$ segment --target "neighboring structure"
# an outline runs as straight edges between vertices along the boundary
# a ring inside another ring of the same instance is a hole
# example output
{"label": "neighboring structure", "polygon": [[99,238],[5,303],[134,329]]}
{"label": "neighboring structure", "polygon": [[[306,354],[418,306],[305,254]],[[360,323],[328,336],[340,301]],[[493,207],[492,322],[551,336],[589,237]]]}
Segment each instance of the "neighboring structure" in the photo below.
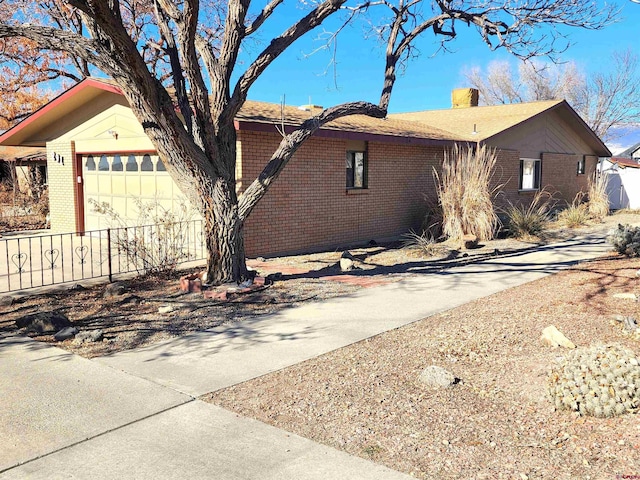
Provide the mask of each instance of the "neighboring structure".
{"label": "neighboring structure", "polygon": [[[246,251],[250,255],[269,255],[322,248],[396,236],[419,226],[426,210],[424,195],[435,196],[434,169],[440,168],[446,150],[457,144],[487,144],[497,149],[498,165],[494,183],[501,184],[505,199],[518,203],[528,202],[539,188],[546,187],[568,200],[587,185],[587,176],[594,171],[598,156],[610,156],[610,152],[564,100],[479,108],[472,90],[457,93],[456,102],[468,108],[392,115],[383,120],[360,116],[346,117],[325,126],[299,149],[293,159],[247,221],[245,232]],[[116,85],[106,81],[89,78],[66,92],[0,137],[0,145],[46,146],[49,174],[52,229],[59,231],[84,231],[106,226],[105,219],[94,213],[91,203],[107,201],[124,217],[136,218],[134,199],[157,200],[164,208],[174,208],[181,195]],[[293,127],[312,115],[313,106],[302,109],[257,102],[247,102],[236,119],[238,150],[237,175],[239,192],[260,173],[281,140],[276,126]]]}
{"label": "neighboring structure", "polygon": [[[607,191],[611,210],[616,210],[625,208],[640,209],[640,165],[637,159],[625,157],[615,157],[602,160],[600,167],[602,174],[607,175]],[[629,154],[637,151],[640,146],[636,146],[635,150],[628,150]]]}
{"label": "neighboring structure", "polygon": [[16,147],[0,147],[0,181],[4,181],[6,176],[12,181],[15,179],[18,188],[25,193],[30,193],[33,188],[39,191],[47,184],[47,171],[46,150],[42,148]]}

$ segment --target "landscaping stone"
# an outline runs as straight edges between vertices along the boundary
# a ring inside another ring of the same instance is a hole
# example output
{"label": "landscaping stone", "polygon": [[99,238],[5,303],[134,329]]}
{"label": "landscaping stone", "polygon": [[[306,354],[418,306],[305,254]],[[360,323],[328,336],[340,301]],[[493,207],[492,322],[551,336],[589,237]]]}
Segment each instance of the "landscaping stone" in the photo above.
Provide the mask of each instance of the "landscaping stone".
{"label": "landscaping stone", "polygon": [[163,305],[165,306],[160,306],[158,309],[158,313],[162,314],[166,314],[171,312],[175,310],[174,306],[170,305]]}
{"label": "landscaping stone", "polygon": [[637,295],[633,293],[617,293],[613,295],[613,298],[620,299],[637,300]]}
{"label": "landscaping stone", "polygon": [[104,340],[104,333],[101,329],[96,330],[86,331],[78,333],[74,339],[73,343],[76,345],[87,343],[98,342]]}
{"label": "landscaping stone", "polygon": [[556,347],[561,346],[566,348],[573,349],[577,346],[572,342],[554,326],[550,325],[543,330],[541,338],[542,342],[549,346]]}
{"label": "landscaping stone", "polygon": [[27,332],[40,333],[50,333],[57,332],[63,328],[71,326],[71,323],[65,315],[57,311],[52,311],[50,312],[39,312],[32,314],[26,315],[17,319],[15,323],[20,328],[25,328]]}
{"label": "landscaping stone", "polygon": [[125,285],[121,282],[115,282],[107,285],[103,293],[103,298],[109,298],[123,295],[126,291]]}
{"label": "landscaping stone", "polygon": [[477,248],[478,244],[478,240],[477,236],[470,234],[468,234],[463,236],[463,241],[465,249],[470,249]]}
{"label": "landscaping stone", "polygon": [[340,268],[342,272],[350,271],[354,269],[354,264],[353,260],[349,258],[344,257],[340,259]]}
{"label": "landscaping stone", "polygon": [[202,274],[191,274],[180,277],[180,287],[181,291],[186,292],[201,292],[203,284]]}
{"label": "landscaping stone", "polygon": [[54,335],[54,339],[57,341],[63,341],[69,339],[73,337],[78,333],[78,329],[74,327],[65,327],[59,331]]}
{"label": "landscaping stone", "polygon": [[228,299],[228,294],[227,290],[223,291],[208,290],[203,293],[204,298],[213,300],[222,301],[227,301]]}
{"label": "landscaping stone", "polygon": [[433,365],[425,368],[421,373],[418,380],[423,384],[431,388],[444,388],[452,386],[460,382],[460,379],[444,368]]}
{"label": "landscaping stone", "polygon": [[13,305],[14,301],[14,298],[11,296],[8,295],[4,296],[0,296],[0,306],[9,306]]}

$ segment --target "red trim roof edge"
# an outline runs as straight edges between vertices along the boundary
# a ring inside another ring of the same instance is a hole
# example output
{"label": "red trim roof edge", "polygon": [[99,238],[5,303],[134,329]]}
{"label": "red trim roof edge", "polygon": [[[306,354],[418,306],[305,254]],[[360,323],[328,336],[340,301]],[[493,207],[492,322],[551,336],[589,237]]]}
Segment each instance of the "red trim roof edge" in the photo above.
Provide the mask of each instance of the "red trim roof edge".
{"label": "red trim roof edge", "polygon": [[117,87],[94,78],[87,78],[78,83],[35,111],[28,117],[5,132],[0,137],[0,145],[4,141],[20,131],[62,103],[73,96],[89,87],[93,87],[108,92],[122,95],[122,91]]}

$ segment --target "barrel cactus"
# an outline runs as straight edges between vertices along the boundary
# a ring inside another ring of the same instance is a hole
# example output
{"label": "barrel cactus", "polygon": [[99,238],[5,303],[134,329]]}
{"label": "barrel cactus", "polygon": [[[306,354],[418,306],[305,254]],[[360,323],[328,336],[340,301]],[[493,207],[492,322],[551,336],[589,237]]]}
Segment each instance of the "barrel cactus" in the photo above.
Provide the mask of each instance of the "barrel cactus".
{"label": "barrel cactus", "polygon": [[610,417],[637,411],[640,406],[640,361],[632,351],[618,344],[577,349],[569,353],[553,368],[549,378],[549,393],[556,408],[576,411],[583,415],[589,415],[597,417]]}

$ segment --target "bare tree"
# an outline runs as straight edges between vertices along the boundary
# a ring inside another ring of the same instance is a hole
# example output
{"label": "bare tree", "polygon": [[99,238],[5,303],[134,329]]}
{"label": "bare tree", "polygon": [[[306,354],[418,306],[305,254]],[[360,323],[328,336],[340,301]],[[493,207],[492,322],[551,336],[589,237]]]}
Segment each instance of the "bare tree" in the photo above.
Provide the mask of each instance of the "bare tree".
{"label": "bare tree", "polygon": [[[617,13],[614,7],[576,0],[518,0],[511,2],[492,0],[363,0],[316,0],[301,3],[306,10],[292,8],[282,0],[267,0],[263,7],[251,8],[251,0],[230,0],[227,4],[210,0],[48,0],[48,4],[74,19],[73,25],[58,21],[51,15],[31,15],[34,3],[29,0],[0,0],[0,40],[9,41],[20,39],[32,42],[41,50],[64,53],[68,67],[77,60],[114,78],[176,183],[202,213],[205,220],[209,278],[215,283],[246,278],[243,232],[245,221],[302,143],[325,124],[347,115],[362,114],[377,118],[385,118],[399,65],[416,54],[414,43],[424,32],[432,32],[445,42],[455,39],[458,25],[471,26],[491,49],[503,48],[522,58],[552,54],[558,47],[558,28],[567,26],[599,29],[611,22]],[[376,103],[356,101],[327,108],[286,134],[257,179],[239,197],[236,193],[236,136],[234,118],[244,103],[252,85],[278,57],[297,40],[332,18],[339,18],[342,26],[366,16],[382,20],[376,31],[385,44],[385,64],[382,68],[380,96]],[[282,14],[285,19],[298,17],[279,35],[271,39],[241,73],[237,61],[240,51],[272,17]],[[172,87],[177,101],[166,89]]]}
{"label": "bare tree", "polygon": [[640,121],[640,74],[637,56],[628,51],[612,53],[612,62],[607,65],[607,70],[587,76],[579,70],[573,62],[561,64],[550,62],[545,63],[534,60],[518,63],[516,68],[512,62],[491,62],[484,73],[478,66],[468,69],[464,74],[470,85],[479,90],[481,103],[488,105],[516,103],[541,100],[566,99],[598,136],[605,140],[610,140],[615,137],[615,127]]}

